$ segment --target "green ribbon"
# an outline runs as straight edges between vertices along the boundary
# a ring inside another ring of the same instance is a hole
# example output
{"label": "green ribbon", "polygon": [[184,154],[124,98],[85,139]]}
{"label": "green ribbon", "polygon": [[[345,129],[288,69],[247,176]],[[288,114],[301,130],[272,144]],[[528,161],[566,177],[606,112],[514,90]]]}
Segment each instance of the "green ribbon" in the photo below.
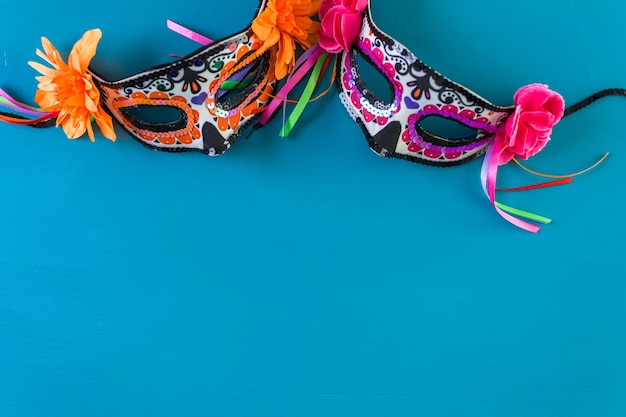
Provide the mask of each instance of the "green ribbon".
{"label": "green ribbon", "polygon": [[247,80],[235,81],[231,81],[227,80],[220,86],[220,90],[233,90],[237,88],[243,88],[247,87],[250,83],[251,82]]}
{"label": "green ribbon", "polygon": [[552,219],[521,210],[508,206],[496,201],[495,205],[502,210],[508,213],[516,216],[521,217],[541,223],[548,224],[552,222]]}
{"label": "green ribbon", "polygon": [[320,77],[324,63],[329,53],[324,53],[318,59],[304,90],[294,109],[288,118],[279,134],[280,137],[287,137],[301,116],[313,93]]}

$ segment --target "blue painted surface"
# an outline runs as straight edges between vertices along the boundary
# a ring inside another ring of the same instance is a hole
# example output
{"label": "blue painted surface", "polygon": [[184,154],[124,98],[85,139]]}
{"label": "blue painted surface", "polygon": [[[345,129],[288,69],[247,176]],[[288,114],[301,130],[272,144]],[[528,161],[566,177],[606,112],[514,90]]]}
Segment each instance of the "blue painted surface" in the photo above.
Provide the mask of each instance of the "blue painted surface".
{"label": "blue painted surface", "polygon": [[[310,106],[291,140],[278,140],[279,120],[237,144],[226,155],[213,159],[197,154],[173,155],[148,151],[123,133],[117,143],[65,140],[61,131],[0,126],[0,417],[135,416],[438,416],[564,416],[623,417],[626,413],[626,287],[624,258],[626,149],[623,99],[609,99],[558,125],[552,143],[528,165],[545,171],[568,172],[589,165],[607,149],[613,154],[604,165],[566,187],[504,196],[505,202],[556,218],[537,237],[512,228],[490,209],[477,180],[481,162],[446,170],[381,159],[372,154],[335,96]],[[402,13],[374,0],[376,22],[436,69],[498,103],[509,104],[517,87],[532,82],[546,82],[572,102],[602,88],[626,85],[625,4],[607,0],[499,2],[492,10],[476,10],[470,1],[395,2]],[[196,46],[164,29],[165,18],[170,18],[218,38],[245,27],[256,5],[253,0],[168,2],[110,0],[105,5],[66,0],[57,3],[36,0],[5,6],[0,18],[0,85],[25,100],[35,93],[34,72],[27,65],[44,34],[65,51],[86,30],[98,26],[105,32],[95,64],[118,77],[168,60],[168,53],[184,54]],[[499,177],[505,186],[536,180],[508,166]]]}

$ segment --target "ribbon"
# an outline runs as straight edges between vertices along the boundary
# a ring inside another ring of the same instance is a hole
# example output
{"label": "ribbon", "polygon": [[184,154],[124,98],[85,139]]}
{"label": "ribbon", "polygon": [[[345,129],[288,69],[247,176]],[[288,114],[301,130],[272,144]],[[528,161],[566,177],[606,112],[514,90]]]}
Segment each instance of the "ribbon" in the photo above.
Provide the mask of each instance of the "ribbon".
{"label": "ribbon", "polygon": [[520,217],[540,223],[547,224],[551,223],[551,219],[502,204],[495,199],[498,164],[496,156],[494,154],[494,142],[492,141],[487,150],[483,163],[481,171],[481,181],[483,189],[488,198],[500,216],[514,225],[522,229],[532,233],[537,233],[542,227],[528,222],[517,217]]}
{"label": "ribbon", "polygon": [[276,111],[281,104],[286,104],[286,99],[288,95],[315,65],[321,56],[327,53],[317,45],[314,45],[304,53],[296,63],[296,69],[288,78],[286,83],[267,106],[260,118],[258,123],[261,125],[265,125]]}
{"label": "ribbon", "polygon": [[282,129],[278,136],[284,137],[288,136],[291,131],[302,114],[312,95],[318,83],[328,56],[328,53],[324,52],[318,59],[312,73],[296,106],[286,121],[284,121]]}
{"label": "ribbon", "polygon": [[21,103],[14,99],[4,90],[0,88],[0,106],[9,109],[13,114],[0,113],[0,121],[11,124],[30,125],[37,125],[58,116],[56,112],[47,112],[37,108]]}
{"label": "ribbon", "polygon": [[196,32],[177,23],[167,19],[166,23],[168,28],[174,32],[179,34],[200,44],[205,46],[214,42],[210,39]]}

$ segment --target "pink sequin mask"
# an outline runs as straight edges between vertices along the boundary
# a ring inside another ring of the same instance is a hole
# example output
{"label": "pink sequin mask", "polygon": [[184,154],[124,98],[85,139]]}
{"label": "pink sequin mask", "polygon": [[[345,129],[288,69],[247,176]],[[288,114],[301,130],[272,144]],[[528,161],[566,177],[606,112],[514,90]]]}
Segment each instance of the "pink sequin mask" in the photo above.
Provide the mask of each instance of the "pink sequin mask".
{"label": "pink sequin mask", "polygon": [[[359,36],[349,49],[342,51],[338,61],[339,73],[337,84],[341,101],[350,115],[361,127],[372,150],[381,156],[404,159],[425,164],[446,166],[466,162],[484,153],[498,127],[513,112],[513,107],[501,107],[495,105],[464,87],[450,80],[427,66],[403,45],[377,28],[372,18],[370,5],[365,8]],[[385,77],[391,90],[391,101],[382,100],[371,91],[362,77],[358,64],[359,54]],[[464,125],[476,133],[462,138],[445,137],[429,131],[422,123],[429,118],[443,118]]]}

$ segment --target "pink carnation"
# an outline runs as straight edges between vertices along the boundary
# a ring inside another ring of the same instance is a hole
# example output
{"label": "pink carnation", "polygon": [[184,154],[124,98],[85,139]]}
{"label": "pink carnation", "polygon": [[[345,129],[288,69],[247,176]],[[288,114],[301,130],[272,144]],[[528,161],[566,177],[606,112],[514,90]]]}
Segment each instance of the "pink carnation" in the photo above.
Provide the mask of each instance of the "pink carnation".
{"label": "pink carnation", "polygon": [[554,125],[560,121],[564,113],[564,100],[559,94],[549,89],[546,85],[538,84],[532,84],[519,89],[514,96],[515,110],[499,128],[494,139],[494,155],[498,156],[498,165],[504,165],[516,156],[525,160],[541,151],[549,140]]}
{"label": "pink carnation", "polygon": [[349,49],[357,38],[361,29],[362,19],[362,12],[367,8],[368,0],[323,0],[319,12],[321,23],[318,40],[321,47],[329,53],[337,53]]}

